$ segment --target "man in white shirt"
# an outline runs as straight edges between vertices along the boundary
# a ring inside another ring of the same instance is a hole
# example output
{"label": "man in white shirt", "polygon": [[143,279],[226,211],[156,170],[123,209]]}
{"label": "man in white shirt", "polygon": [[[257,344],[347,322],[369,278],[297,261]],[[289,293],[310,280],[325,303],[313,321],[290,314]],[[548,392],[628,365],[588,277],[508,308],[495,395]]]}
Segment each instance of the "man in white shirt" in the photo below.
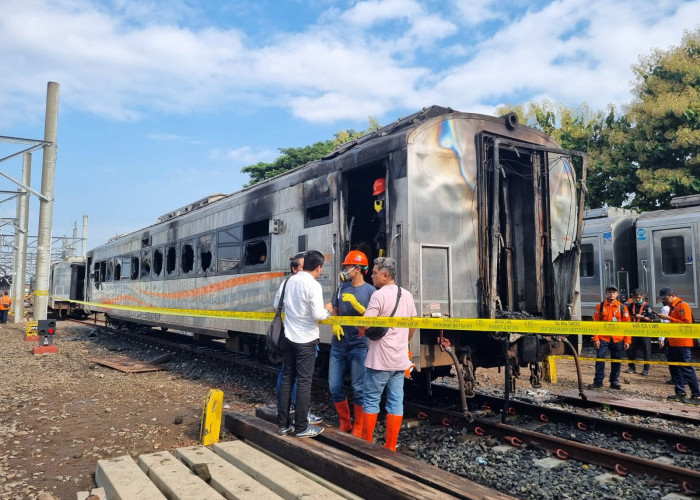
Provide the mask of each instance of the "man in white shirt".
{"label": "man in white shirt", "polygon": [[[280,435],[285,435],[293,431],[289,418],[291,400],[291,387],[295,377],[297,381],[297,393],[294,429],[297,437],[313,437],[321,433],[324,428],[309,425],[308,418],[311,390],[311,385],[316,356],[316,347],[319,341],[319,329],[318,322],[330,318],[331,305],[324,306],[321,285],[316,281],[322,272],[324,257],[319,251],[311,250],[305,256],[302,270],[288,279],[283,303],[285,316],[285,337],[282,343],[284,370],[280,390],[277,417]],[[274,307],[279,307],[276,300]]]}

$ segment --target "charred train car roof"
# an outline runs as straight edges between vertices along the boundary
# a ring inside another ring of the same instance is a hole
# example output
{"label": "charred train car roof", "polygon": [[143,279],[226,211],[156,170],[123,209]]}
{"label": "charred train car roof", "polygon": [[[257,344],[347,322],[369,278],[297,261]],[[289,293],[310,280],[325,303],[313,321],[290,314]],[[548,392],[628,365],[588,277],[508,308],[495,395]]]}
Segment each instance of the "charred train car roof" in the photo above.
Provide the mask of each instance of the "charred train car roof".
{"label": "charred train car roof", "polygon": [[[260,218],[266,217],[265,199],[276,192],[335,171],[351,169],[384,157],[391,152],[405,155],[408,137],[415,129],[432,119],[449,115],[456,117],[497,122],[502,122],[505,118],[455,111],[449,107],[431,106],[392,123],[341,146],[327,156],[242,189],[229,195],[211,195],[179,209],[174,210],[160,217],[154,224],[111,239],[100,247],[116,246],[126,241],[132,241],[167,225],[173,230],[182,222],[210,213],[219,211],[226,207],[231,207],[246,204],[253,204],[256,215]],[[523,129],[542,137],[546,143],[552,139],[540,131],[519,124],[515,127]],[[398,178],[406,176],[406,161],[398,161],[399,171],[394,172],[394,176]]]}

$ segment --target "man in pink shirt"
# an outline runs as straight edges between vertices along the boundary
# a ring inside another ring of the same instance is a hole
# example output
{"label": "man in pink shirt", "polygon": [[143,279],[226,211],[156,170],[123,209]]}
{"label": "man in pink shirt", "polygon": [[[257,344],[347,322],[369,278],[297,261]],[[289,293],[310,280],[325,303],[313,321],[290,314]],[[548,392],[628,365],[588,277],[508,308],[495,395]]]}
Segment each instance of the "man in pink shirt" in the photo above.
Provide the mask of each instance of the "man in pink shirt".
{"label": "man in pink shirt", "polygon": [[[387,415],[385,448],[395,451],[399,432],[403,417],[403,388],[405,372],[411,365],[408,354],[408,344],[416,329],[391,327],[379,340],[370,340],[365,363],[366,370],[363,403],[364,421],[362,438],[369,442],[373,442],[373,432],[376,424],[381,396],[386,388],[386,407]],[[369,317],[389,317],[396,307],[395,317],[413,317],[417,316],[414,300],[410,292],[402,288],[399,299],[399,288],[395,281],[397,266],[395,259],[384,257],[375,258],[372,276],[373,284],[378,290],[372,294],[364,316]]]}

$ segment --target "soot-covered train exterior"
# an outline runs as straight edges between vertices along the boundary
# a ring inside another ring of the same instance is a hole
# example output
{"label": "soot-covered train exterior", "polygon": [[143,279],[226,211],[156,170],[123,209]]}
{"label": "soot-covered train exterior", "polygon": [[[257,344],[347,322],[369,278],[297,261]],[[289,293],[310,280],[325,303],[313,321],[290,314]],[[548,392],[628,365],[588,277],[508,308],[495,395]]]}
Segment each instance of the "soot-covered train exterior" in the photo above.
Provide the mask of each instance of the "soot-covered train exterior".
{"label": "soot-covered train exterior", "polygon": [[694,321],[700,322],[700,270],[697,265],[700,254],[700,195],[673,198],[670,209],[638,213],[632,210],[616,208],[595,209],[585,213],[581,252],[580,276],[582,313],[584,317],[591,317],[596,304],[603,300],[605,287],[612,285],[617,287],[623,299],[627,299],[634,288],[640,288],[647,296],[647,301],[658,312],[662,305],[657,299],[660,289],[666,287],[673,289],[692,309]]}
{"label": "soot-covered train exterior", "polygon": [[[578,266],[582,214],[580,192],[569,152],[563,151],[545,134],[517,123],[515,115],[496,117],[465,113],[433,105],[346,145],[326,157],[229,195],[215,195],[160,217],[156,223],[88,251],[85,296],[92,311],[104,311],[112,321],[174,329],[225,339],[229,348],[249,352],[265,344],[259,340],[267,327],[267,322],[161,314],[157,308],[271,312],[274,295],[289,269],[290,255],[317,248],[327,259],[319,280],[328,301],[336,289],[343,256],[351,249],[364,249],[371,261],[381,249],[399,262],[398,282],[413,293],[418,313],[424,317],[483,318],[526,316],[547,319],[579,319]],[[441,335],[448,338],[467,379],[476,366],[503,366],[506,352],[513,367],[532,365],[558,344],[556,340],[502,333],[421,330],[410,345],[417,371],[433,376],[448,373],[454,358],[435,343]],[[385,179],[385,217],[378,217],[374,209],[373,182]],[[111,304],[155,308],[152,312],[113,309]],[[330,327],[321,327],[321,346],[330,344]]]}

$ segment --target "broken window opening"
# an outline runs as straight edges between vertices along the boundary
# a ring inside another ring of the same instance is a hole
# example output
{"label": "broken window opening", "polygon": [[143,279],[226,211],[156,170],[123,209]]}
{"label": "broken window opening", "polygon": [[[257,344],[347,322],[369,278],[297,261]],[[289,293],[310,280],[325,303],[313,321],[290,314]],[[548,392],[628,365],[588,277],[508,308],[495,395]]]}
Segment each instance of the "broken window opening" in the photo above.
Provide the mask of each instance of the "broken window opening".
{"label": "broken window opening", "polygon": [[191,272],[194,267],[194,249],[192,243],[183,243],[181,249],[181,259],[180,265],[182,274],[186,274]]}
{"label": "broken window opening", "polygon": [[140,259],[138,255],[131,257],[131,279],[136,281],[139,277],[139,273],[140,265],[139,267]]}
{"label": "broken window opening", "polygon": [[267,261],[267,242],[264,240],[256,240],[258,241],[246,242],[245,247],[245,259],[244,266],[253,266],[263,264]]}
{"label": "broken window opening", "polygon": [[111,260],[107,263],[106,270],[106,275],[105,280],[110,282],[113,278],[113,263]]}
{"label": "broken window opening", "polygon": [[168,246],[166,257],[166,275],[169,276],[174,274],[176,267],[176,249],[174,245]]}
{"label": "broken window opening", "polygon": [[151,271],[151,255],[150,251],[142,252],[141,265],[140,278],[146,278],[150,277]]}
{"label": "broken window opening", "polygon": [[160,277],[161,273],[163,269],[163,253],[161,249],[156,249],[153,253],[153,277]]}
{"label": "broken window opening", "polygon": [[119,259],[115,260],[114,269],[114,281],[120,281],[121,279],[121,261],[122,260]]}
{"label": "broken window opening", "polygon": [[199,260],[198,273],[214,272],[213,265],[213,257],[212,253],[213,239],[213,234],[199,236],[198,241]]}

